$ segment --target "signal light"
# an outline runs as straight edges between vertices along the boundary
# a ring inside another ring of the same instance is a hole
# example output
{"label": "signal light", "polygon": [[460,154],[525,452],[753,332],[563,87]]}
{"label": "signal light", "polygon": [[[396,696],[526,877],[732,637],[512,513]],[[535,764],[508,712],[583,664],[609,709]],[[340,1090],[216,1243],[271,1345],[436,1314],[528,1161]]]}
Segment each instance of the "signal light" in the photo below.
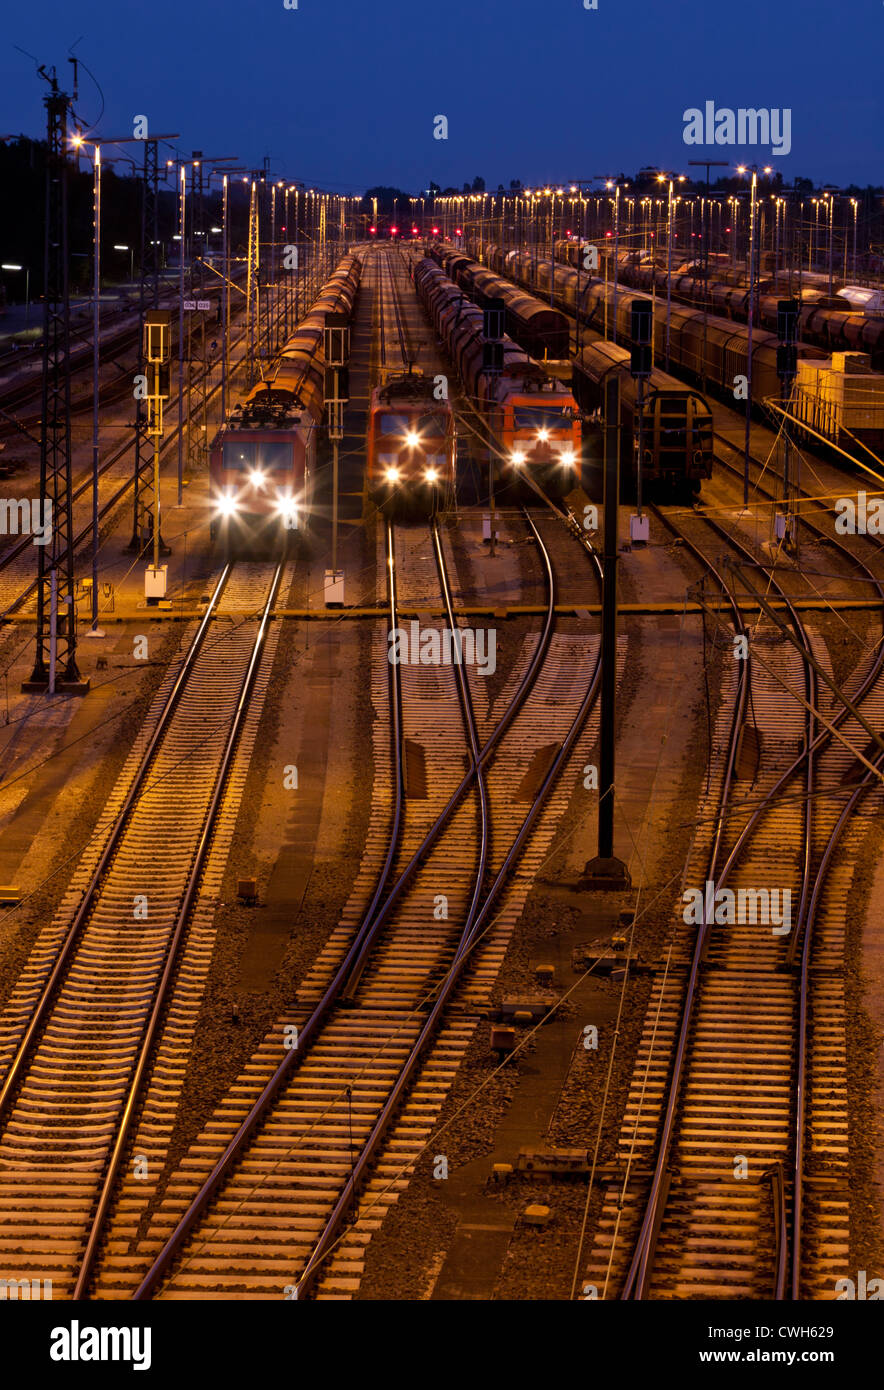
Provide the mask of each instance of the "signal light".
{"label": "signal light", "polygon": [[391,235],[395,235],[398,234],[398,229],[395,227],[391,227],[390,232],[391,230]]}
{"label": "signal light", "polygon": [[455,235],[459,236],[463,234],[460,228],[456,228],[455,231]]}
{"label": "signal light", "polygon": [[439,228],[437,227],[433,227],[432,230],[433,235],[438,235],[439,233]]}
{"label": "signal light", "polygon": [[375,234],[377,230],[378,229],[374,226],[369,227],[370,234]]}

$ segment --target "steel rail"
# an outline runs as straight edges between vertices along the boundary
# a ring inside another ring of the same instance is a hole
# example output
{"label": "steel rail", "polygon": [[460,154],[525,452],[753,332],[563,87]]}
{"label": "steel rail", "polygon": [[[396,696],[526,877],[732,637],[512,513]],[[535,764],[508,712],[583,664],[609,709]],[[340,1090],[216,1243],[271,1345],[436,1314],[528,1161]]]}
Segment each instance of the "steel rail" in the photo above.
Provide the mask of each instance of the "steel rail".
{"label": "steel rail", "polygon": [[[540,550],[548,587],[548,602],[543,629],[528,668],[512,700],[470,768],[392,888],[384,903],[373,917],[365,917],[333,979],[299,1033],[298,1047],[289,1051],[263,1089],[152,1264],[132,1298],[138,1300],[149,1298],[173,1262],[184,1240],[210,1203],[225,1175],[263,1119],[279,1091],[299,1064],[319,1029],[349,981],[354,970],[358,971],[364,958],[393,909],[476,778],[480,777],[486,764],[532,690],[547,652],[555,618],[555,584],[550,557],[529,514],[525,518]],[[387,1104],[377,1122],[385,1125],[392,1111]],[[350,1178],[355,1182],[365,1166],[358,1162]],[[311,1262],[315,1269],[315,1252]]]}
{"label": "steel rail", "polygon": [[[813,711],[818,705],[818,684],[807,638],[797,613],[781,587],[777,585],[805,653],[803,658],[807,703],[813,708],[806,711],[804,749],[788,767],[743,828],[716,882],[723,884],[761,817],[768,811],[781,790],[803,766],[808,778],[805,800],[802,887],[795,930],[790,941],[788,961],[792,965],[799,941],[804,940],[799,985],[799,1014],[793,1144],[793,1207],[791,1224],[774,1203],[776,1253],[774,1277],[774,1297],[784,1298],[788,1271],[791,1264],[792,1298],[799,1297],[801,1237],[803,1205],[803,1153],[804,1149],[809,965],[808,926],[810,905],[817,902],[821,875],[828,860],[828,849],[822,865],[813,874],[811,833],[814,766],[815,755],[829,743],[833,735],[828,727],[815,732],[817,721]],[[643,1252],[638,1281],[630,1287],[629,1275],[622,1297],[644,1295],[653,1261],[653,1246],[661,1218],[657,1211],[653,1223],[644,1224],[638,1241],[652,1242]],[[851,703],[862,700],[879,675],[884,659],[882,648]],[[756,564],[754,556],[735,538],[711,518],[703,516],[704,522]],[[867,567],[842,547],[852,562],[865,570],[875,584],[884,603],[884,589]],[[836,727],[845,721],[853,711],[845,704],[830,724]],[[682,538],[709,569],[709,561],[686,537]],[[709,937],[704,923],[704,956]],[[862,784],[874,775],[867,771]]]}
{"label": "steel rail", "polygon": [[[99,512],[99,521],[104,521],[131,490],[134,486],[134,478],[130,476],[102,506]],[[26,551],[32,540],[32,536],[25,536],[0,554],[0,572]],[[99,465],[98,476],[102,476],[124,457],[133,447],[132,441],[128,440],[119,446]],[[38,586],[35,580],[10,604],[0,612],[0,622],[9,615],[18,611]],[[161,448],[161,456],[166,455],[177,441],[179,427],[177,420],[164,438]],[[76,486],[72,496],[73,502],[93,487],[93,475],[91,469]],[[75,550],[92,534],[92,520],[73,539],[72,543]],[[206,392],[206,409],[212,400],[221,393],[221,381]],[[246,329],[229,345],[233,348],[245,341]],[[207,366],[203,375],[208,376],[215,366]],[[243,366],[244,358],[233,369],[233,374]],[[198,387],[203,377],[199,377],[193,385]]]}
{"label": "steel rail", "polygon": [[[360,935],[366,922],[370,923],[376,917],[384,892],[388,885],[401,837],[401,825],[404,790],[404,725],[402,707],[401,677],[399,664],[388,661],[391,696],[391,707],[395,721],[393,737],[396,748],[394,768],[397,786],[394,820],[384,865],[370,903],[364,914],[357,935]],[[389,602],[388,641],[399,625],[397,599],[394,528],[391,521],[387,519],[387,569]],[[342,979],[338,993],[345,998],[361,971],[358,964],[354,964],[350,977]],[[299,1037],[299,1050],[305,1044],[305,1030],[301,1030]],[[310,1040],[312,1031],[306,1034],[306,1041]]]}
{"label": "steel rail", "polygon": [[[345,1191],[337,1201],[297,1284],[298,1294],[309,1291],[323,1260],[332,1247],[358,1183],[376,1154],[393,1119],[400,1100],[413,1079],[426,1049],[435,1036],[448,1001],[502,889],[509,878],[531,831],[596,699],[601,677],[601,651],[599,651],[590,684],[565,740],[546,774],[518,833],[479,908],[476,894],[469,911],[453,961],[437,988],[431,1009],[368,1136],[350,1175]],[[433,523],[438,562],[445,572],[437,526]]]}
{"label": "steel rail", "polygon": [[[803,1175],[806,1128],[805,1108],[807,1089],[808,1007],[811,931],[822,884],[832,851],[841,836],[844,820],[843,814],[835,828],[817,869],[812,896],[805,917],[800,916],[790,940],[787,957],[789,966],[794,968],[800,943],[798,1045],[796,1068],[795,1122],[792,1170],[793,1201],[789,1258],[791,1266],[791,1296],[794,1301],[800,1299],[801,1252],[803,1239]],[[798,514],[798,521],[808,530],[839,550],[847,562],[863,571],[875,587],[884,611],[884,585],[871,569],[840,540],[831,537],[815,522]],[[857,707],[879,679],[884,665],[884,644],[878,643],[874,660],[850,703]],[[847,720],[852,711],[844,702],[829,723],[836,729]],[[773,789],[771,796],[775,796],[795,772],[801,760],[797,759],[786,771]],[[810,751],[827,746],[833,736],[827,727],[818,733]],[[867,789],[874,774],[866,768],[858,789]],[[880,753],[873,757],[874,765],[880,769],[883,760]],[[719,459],[733,472],[738,471],[729,463]],[[760,468],[760,462],[752,455],[752,461]],[[854,795],[849,803],[850,807],[857,803]],[[773,499],[773,494],[764,488],[765,494]]]}
{"label": "steel rail", "polygon": [[73,920],[68,928],[51,972],[0,1087],[0,1123],[5,1115],[22,1070],[45,1019],[92,908],[103,878],[115,854],[134,807],[141,793],[158,748],[165,734],[204,641],[208,628],[231,569],[227,564],[222,571],[193,640],[178,673],[120,811]]}
{"label": "steel rail", "polygon": [[[804,649],[803,665],[806,702],[802,752],[756,809],[740,834],[716,880],[717,887],[724,886],[757,824],[775,803],[780,788],[802,769],[805,775],[801,887],[792,945],[800,934],[811,891],[813,860],[812,832],[815,786],[816,754],[832,736],[818,727],[819,684],[814,664],[806,655],[811,651],[809,640],[799,615],[781,585],[771,578],[785,605],[789,620]],[[796,1222],[790,1246],[785,1210],[774,1204],[775,1232],[774,1297],[779,1300],[784,1297],[789,1263],[794,1245],[794,1231],[800,1226],[801,1180],[799,1176],[794,1192],[793,1218]],[[712,518],[703,515],[703,521],[754,564],[754,556],[746,546]],[[793,1139],[795,1150],[801,1147],[799,1135],[803,1093],[799,1087],[796,1097],[795,1119]],[[806,978],[799,982],[799,1009],[806,1015]],[[803,1055],[804,1034],[799,1028],[799,1056]],[[779,1166],[781,1186],[783,1165]],[[848,710],[844,707],[843,718],[847,718]]]}
{"label": "steel rail", "polygon": [[[650,1271],[656,1239],[669,1180],[669,1158],[701,965],[704,960],[709,929],[704,902],[703,919],[695,939],[690,971],[686,986],[679,1032],[655,1166],[641,1227],[621,1294],[621,1300],[642,1298]],[[727,807],[733,780],[739,734],[744,725],[751,678],[751,654],[741,661],[729,737],[729,750],[719,801],[715,832],[709,856],[709,876],[713,878],[721,848]],[[727,599],[735,632],[746,637],[746,628],[736,599],[712,562],[686,537],[681,538],[716,581]],[[658,513],[671,531],[675,529]]]}
{"label": "steel rail", "polygon": [[156,987],[151,1013],[146,1022],[129,1084],[125,1105],[102,1181],[99,1196],[73,1294],[74,1300],[86,1298],[93,1267],[126,1151],[126,1147],[159,1031],[166,1003],[170,995],[181,948],[195,902],[244,719],[247,712],[285,562],[281,561],[276,567],[266,600],[218,769],[210,802],[207,808],[186,887],[166,954],[164,968]]}

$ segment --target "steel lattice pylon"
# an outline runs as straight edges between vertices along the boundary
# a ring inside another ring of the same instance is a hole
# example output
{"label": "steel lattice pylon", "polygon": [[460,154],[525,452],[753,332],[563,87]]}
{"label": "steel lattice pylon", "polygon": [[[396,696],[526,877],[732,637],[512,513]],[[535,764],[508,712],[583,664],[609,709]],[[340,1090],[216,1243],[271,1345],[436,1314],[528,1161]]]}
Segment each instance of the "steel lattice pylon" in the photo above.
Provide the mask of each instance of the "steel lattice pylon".
{"label": "steel lattice pylon", "polygon": [[47,163],[44,248],[44,288],[42,408],[40,443],[40,502],[43,525],[50,533],[49,543],[37,545],[37,598],[35,662],[30,680],[24,689],[53,689],[56,684],[83,685],[77,665],[74,570],[72,537],[70,387],[70,317],[68,271],[67,189],[68,160],[66,146],[69,97],[59,89],[54,70],[39,69],[52,88],[45,100],[47,111]]}
{"label": "steel lattice pylon", "polygon": [[247,329],[249,386],[253,385],[258,375],[257,360],[259,321],[259,223],[257,189],[256,180],[251,183],[248,244],[246,316]]}
{"label": "steel lattice pylon", "polygon": [[[206,461],[208,452],[205,437],[207,406],[206,345],[205,313],[200,311],[196,320],[191,313],[187,318],[187,369],[188,415],[187,463],[192,476]],[[190,298],[196,302],[203,301],[204,281],[204,265],[203,258],[206,248],[204,204],[205,182],[202,152],[194,151],[191,169],[190,276]],[[201,422],[197,425],[193,423],[195,417]]]}
{"label": "steel lattice pylon", "polygon": [[[140,284],[139,319],[139,350],[138,371],[141,376],[146,372],[143,341],[145,317],[148,309],[158,309],[160,256],[158,212],[159,206],[158,138],[148,138],[145,142],[142,187],[141,249],[142,274]],[[147,417],[141,395],[136,398],[136,416],[134,462],[133,532],[128,550],[138,553],[148,544],[152,536],[154,514],[152,449],[143,446],[147,443]]]}

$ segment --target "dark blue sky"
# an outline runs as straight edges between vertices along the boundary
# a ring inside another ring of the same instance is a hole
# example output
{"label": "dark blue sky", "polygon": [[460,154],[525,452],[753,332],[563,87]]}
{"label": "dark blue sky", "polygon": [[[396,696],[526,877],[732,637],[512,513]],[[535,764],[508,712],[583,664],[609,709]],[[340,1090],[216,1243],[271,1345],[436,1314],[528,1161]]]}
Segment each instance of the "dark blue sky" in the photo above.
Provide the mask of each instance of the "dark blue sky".
{"label": "dark blue sky", "polygon": [[[181,131],[181,149],[238,155],[249,167],[269,153],[272,171],[331,189],[356,192],[375,182],[416,189],[433,178],[443,186],[482,175],[491,189],[516,177],[531,184],[637,169],[642,163],[682,170],[705,150],[682,143],[683,111],[712,99],[718,107],[791,108],[792,151],[775,163],[789,181],[796,173],[836,184],[882,182],[880,59],[884,7],[880,0],[854,0],[842,7],[823,0],[694,0],[674,5],[655,0],[597,0],[598,10],[584,10],[582,0],[449,0],[440,6],[394,0],[298,0],[298,10],[285,10],[283,0],[140,0],[111,4],[106,0],[17,5],[6,20],[0,59],[0,133],[41,133],[43,85],[15,43],[56,67],[68,83],[67,48],[82,35],[77,51],[102,84],[106,105],[102,134],[131,133],[133,116],[146,113],[153,131]],[[98,115],[99,97],[84,73],[79,108],[89,120]],[[433,117],[448,116],[449,140],[433,139]],[[709,157],[740,161],[740,150],[712,146]],[[741,151],[766,163],[767,149]]]}

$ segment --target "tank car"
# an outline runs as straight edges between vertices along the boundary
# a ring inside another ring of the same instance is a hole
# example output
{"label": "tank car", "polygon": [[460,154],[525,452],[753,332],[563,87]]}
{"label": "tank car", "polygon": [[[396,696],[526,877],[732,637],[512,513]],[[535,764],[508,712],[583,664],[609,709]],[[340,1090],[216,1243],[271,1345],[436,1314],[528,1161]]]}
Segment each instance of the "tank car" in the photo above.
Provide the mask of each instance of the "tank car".
{"label": "tank car", "polygon": [[517,485],[521,477],[529,474],[537,483],[558,496],[570,491],[579,475],[581,439],[577,408],[571,392],[506,335],[501,344],[501,361],[494,371],[488,367],[483,314],[431,259],[425,258],[415,267],[414,280],[419,295],[438,334],[459,373],[465,392],[484,419],[501,478]]}
{"label": "tank car", "polygon": [[436,245],[431,252],[432,257],[460,287],[476,300],[481,296],[500,299],[504,302],[505,324],[508,335],[534,359],[567,359],[570,354],[570,331],[567,317],[556,308],[539,300],[474,260]]}
{"label": "tank car", "polygon": [[[749,377],[748,326],[713,315],[704,316],[699,309],[676,303],[670,308],[669,363],[716,390],[733,402],[736,377]],[[612,283],[580,275],[569,266],[555,266],[555,296],[572,312],[579,310],[584,321],[597,331],[610,333],[616,320],[618,342],[628,345],[633,300],[647,297],[620,286],[615,299]],[[760,406],[765,399],[780,396],[780,383],[776,371],[777,337],[760,326],[753,329],[751,385],[753,403]],[[550,288],[551,269],[549,261],[535,262],[523,252],[510,252],[505,259],[510,274],[517,279],[535,274],[542,289]],[[657,299],[654,327],[655,362],[666,361],[666,305]],[[798,347],[798,359],[821,357],[819,349],[801,343]]]}
{"label": "tank car", "polygon": [[[884,366],[884,315],[866,313],[841,294],[828,295],[826,277],[808,274],[792,277],[790,294],[787,280],[780,271],[779,277],[758,276],[754,284],[753,321],[770,330],[776,329],[778,301],[787,295],[800,300],[798,339],[830,352],[848,350],[868,352],[876,369]],[[671,297],[701,305],[706,297],[715,314],[742,322],[748,321],[749,301],[748,277],[743,270],[727,270],[710,265],[708,287],[696,268],[689,274],[673,269]],[[667,272],[666,267],[624,266],[619,271],[620,280],[634,288],[648,290],[655,286],[658,295],[666,296]],[[566,253],[557,251],[564,259],[571,260]]]}

